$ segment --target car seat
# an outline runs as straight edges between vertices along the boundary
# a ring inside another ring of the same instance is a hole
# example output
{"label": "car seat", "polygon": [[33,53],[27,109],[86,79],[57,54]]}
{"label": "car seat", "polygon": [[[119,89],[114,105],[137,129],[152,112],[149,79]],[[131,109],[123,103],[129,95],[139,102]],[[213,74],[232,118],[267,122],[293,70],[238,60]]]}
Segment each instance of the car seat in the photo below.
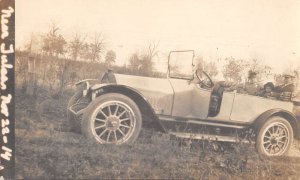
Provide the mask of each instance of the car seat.
{"label": "car seat", "polygon": [[223,93],[225,89],[224,87],[218,84],[216,84],[213,88],[211,98],[209,109],[209,116],[213,117],[217,115],[219,113],[222,99]]}

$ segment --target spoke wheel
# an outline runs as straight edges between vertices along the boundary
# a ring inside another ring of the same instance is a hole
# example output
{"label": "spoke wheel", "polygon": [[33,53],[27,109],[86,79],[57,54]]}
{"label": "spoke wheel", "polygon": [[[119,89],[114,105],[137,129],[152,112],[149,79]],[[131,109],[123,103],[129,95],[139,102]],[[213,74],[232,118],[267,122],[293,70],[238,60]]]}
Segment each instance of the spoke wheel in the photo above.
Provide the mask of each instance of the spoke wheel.
{"label": "spoke wheel", "polygon": [[286,120],[280,117],[273,117],[265,123],[262,127],[259,134],[258,139],[257,145],[258,149],[259,152],[268,156],[278,156],[283,155],[287,153],[292,143],[293,137],[293,131],[291,126],[289,122]]}
{"label": "spoke wheel", "polygon": [[101,143],[110,144],[119,144],[127,140],[132,134],[135,127],[136,123],[133,110],[126,104],[120,101],[109,101],[104,103],[96,109],[93,119],[94,119],[91,124],[92,131],[97,140]]}
{"label": "spoke wheel", "polygon": [[130,143],[134,141],[137,137],[140,131],[141,127],[141,114],[138,107],[136,105],[131,99],[126,96],[119,94],[113,93],[109,93],[101,96],[89,105],[88,109],[85,113],[82,123],[82,131],[86,136],[95,140],[101,144],[114,144],[118,145],[126,143]]}

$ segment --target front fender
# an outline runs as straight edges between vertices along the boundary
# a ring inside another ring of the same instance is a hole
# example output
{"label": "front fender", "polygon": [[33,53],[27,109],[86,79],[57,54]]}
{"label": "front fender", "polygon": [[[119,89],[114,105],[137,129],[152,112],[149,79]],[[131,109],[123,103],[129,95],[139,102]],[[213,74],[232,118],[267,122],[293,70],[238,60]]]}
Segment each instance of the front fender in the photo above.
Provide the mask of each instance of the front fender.
{"label": "front fender", "polygon": [[86,79],[79,81],[75,83],[76,86],[80,85],[80,84],[88,82],[89,83],[99,81],[96,79]]}
{"label": "front fender", "polygon": [[84,79],[86,80],[82,80],[76,83],[75,84],[78,90],[83,92],[83,95],[84,97],[88,95],[86,94],[89,94],[90,88],[91,87],[95,85],[96,84],[100,83],[100,80],[96,79]]}
{"label": "front fender", "polygon": [[106,93],[119,93],[129,97],[130,98],[136,103],[145,119],[149,120],[148,122],[154,121],[154,123],[152,123],[157,130],[164,132],[164,130],[161,125],[155,110],[154,109],[152,105],[148,100],[142,93],[135,89],[131,87],[124,85],[122,85],[110,83],[111,84],[97,84],[90,88],[91,90],[92,96],[92,100],[96,99],[99,96]]}
{"label": "front fender", "polygon": [[[121,85],[113,83],[104,83],[102,84],[97,84],[93,85],[90,89],[92,93],[92,100],[94,100],[98,95],[102,93],[106,90],[107,92],[118,91],[118,92],[123,94],[124,93],[126,94],[130,92],[135,94],[142,98],[151,108],[150,104],[146,98],[138,91],[131,87],[123,85]],[[124,92],[121,91],[123,90]]]}
{"label": "front fender", "polygon": [[294,133],[294,137],[298,139],[300,139],[300,120],[298,120],[294,114],[288,111],[281,109],[272,109],[267,111],[262,114],[254,121],[253,126],[256,131],[258,131],[262,126],[270,117],[275,116],[279,116],[284,118],[289,121],[293,129]]}

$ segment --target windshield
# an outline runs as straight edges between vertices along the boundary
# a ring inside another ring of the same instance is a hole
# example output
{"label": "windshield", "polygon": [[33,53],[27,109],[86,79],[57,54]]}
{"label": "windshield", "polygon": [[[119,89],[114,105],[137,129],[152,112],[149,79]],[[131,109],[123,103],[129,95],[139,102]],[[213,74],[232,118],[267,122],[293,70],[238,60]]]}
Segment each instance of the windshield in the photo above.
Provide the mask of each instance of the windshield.
{"label": "windshield", "polygon": [[169,56],[169,77],[174,78],[189,79],[193,79],[193,63],[194,51],[172,51]]}

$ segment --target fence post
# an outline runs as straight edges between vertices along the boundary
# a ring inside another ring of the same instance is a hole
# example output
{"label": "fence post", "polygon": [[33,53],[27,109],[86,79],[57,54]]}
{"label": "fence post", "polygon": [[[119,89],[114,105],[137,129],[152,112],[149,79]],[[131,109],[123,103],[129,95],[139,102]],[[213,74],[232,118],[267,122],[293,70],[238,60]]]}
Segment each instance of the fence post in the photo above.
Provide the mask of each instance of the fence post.
{"label": "fence post", "polygon": [[35,69],[36,64],[36,60],[33,56],[29,56],[28,59],[28,72],[27,79],[26,94],[30,96],[36,95],[35,94],[36,77],[36,67]]}

